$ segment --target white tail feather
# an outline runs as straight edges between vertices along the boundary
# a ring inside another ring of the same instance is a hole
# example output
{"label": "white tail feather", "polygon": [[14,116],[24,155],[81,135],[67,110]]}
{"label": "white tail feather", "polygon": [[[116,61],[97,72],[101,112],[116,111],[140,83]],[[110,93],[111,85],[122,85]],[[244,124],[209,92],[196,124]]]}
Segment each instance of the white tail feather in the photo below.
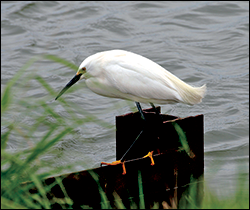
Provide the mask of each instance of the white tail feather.
{"label": "white tail feather", "polygon": [[171,77],[169,73],[168,78],[171,80],[175,87],[178,93],[181,97],[181,102],[192,105],[196,104],[201,102],[203,97],[205,96],[206,90],[206,84],[200,87],[193,87],[190,85],[184,82],[177,77],[171,74]]}
{"label": "white tail feather", "polygon": [[206,92],[206,84],[200,87],[193,87],[185,83],[184,84],[186,85],[178,86],[177,89],[180,95],[183,100],[183,102],[188,104],[193,105],[201,102]]}

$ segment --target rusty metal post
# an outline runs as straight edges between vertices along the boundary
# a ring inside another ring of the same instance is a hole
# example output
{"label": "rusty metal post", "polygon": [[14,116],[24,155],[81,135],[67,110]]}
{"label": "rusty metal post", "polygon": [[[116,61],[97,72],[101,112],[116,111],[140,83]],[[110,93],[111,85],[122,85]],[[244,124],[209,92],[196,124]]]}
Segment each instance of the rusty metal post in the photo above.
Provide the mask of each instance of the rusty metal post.
{"label": "rusty metal post", "polygon": [[[193,116],[185,118],[179,118],[175,116],[160,114],[164,122],[159,117],[152,108],[143,110],[147,123],[147,128],[139,113],[131,113],[121,116],[116,116],[116,159],[119,160],[127,150],[144,127],[144,132],[136,142],[130,151],[126,154],[125,159],[128,160],[134,159],[142,157],[152,150],[154,150],[154,156],[159,155],[162,157],[160,162],[155,161],[155,166],[151,166],[150,172],[155,168],[160,169],[151,177],[157,180],[163,171],[170,171],[164,175],[166,189],[163,189],[159,196],[163,196],[165,194],[164,190],[171,190],[175,189],[178,191],[177,206],[179,205],[180,198],[184,196],[184,192],[188,194],[190,189],[190,184],[196,187],[195,193],[196,205],[200,206],[203,196],[203,185],[204,163],[204,115]],[[177,123],[184,133],[190,150],[189,154],[184,150],[174,123]],[[186,207],[189,203],[184,198],[181,203],[186,202]],[[162,155],[164,154],[168,156],[166,159]],[[151,200],[150,195],[147,200],[147,202]],[[148,164],[150,164],[150,160],[148,157]],[[157,107],[157,108],[160,113],[160,107]],[[148,192],[151,191],[149,186]],[[170,197],[174,197],[173,193]]]}
{"label": "rusty metal post", "polygon": [[[189,202],[183,195],[188,195],[192,186],[196,186],[195,197],[195,204],[199,206],[203,196],[204,151],[203,140],[203,115],[184,118],[168,115],[162,115],[164,122],[162,123],[152,109],[144,110],[148,125],[144,125],[139,113],[132,113],[125,115],[116,117],[116,122],[117,130],[116,134],[117,152],[116,150],[117,159],[121,158],[143,127],[147,129],[126,156],[125,166],[128,174],[122,175],[123,170],[121,165],[109,166],[101,167],[69,174],[62,175],[57,177],[61,180],[67,194],[73,201],[73,208],[79,208],[83,206],[93,208],[101,208],[108,204],[113,208],[117,208],[117,202],[122,202],[126,208],[131,208],[131,202],[139,207],[141,201],[145,202],[145,208],[153,207],[155,203],[159,203],[159,208],[175,208],[180,206],[188,208]],[[68,204],[63,204],[65,195],[57,183],[55,184],[56,176],[43,180],[43,185],[47,186],[47,197],[53,201],[52,208],[56,208],[67,207]],[[190,150],[189,154],[184,150],[174,123],[176,123],[184,131]],[[154,156],[155,165],[151,167],[149,158],[141,158],[145,155],[154,148]],[[31,193],[39,194],[37,188],[31,183],[24,183],[33,186],[30,190]],[[156,108],[160,111],[160,107]]]}

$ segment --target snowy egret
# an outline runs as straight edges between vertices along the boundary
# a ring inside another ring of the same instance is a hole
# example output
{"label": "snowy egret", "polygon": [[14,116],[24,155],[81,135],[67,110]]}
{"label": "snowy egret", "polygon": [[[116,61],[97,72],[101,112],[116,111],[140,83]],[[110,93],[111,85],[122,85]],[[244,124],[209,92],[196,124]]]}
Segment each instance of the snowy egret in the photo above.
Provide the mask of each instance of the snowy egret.
{"label": "snowy egret", "polygon": [[[139,102],[145,103],[149,103],[154,107],[153,103],[162,104],[183,103],[193,105],[201,102],[206,90],[206,85],[199,87],[193,87],[184,82],[156,63],[140,55],[130,52],[122,50],[112,50],[108,51],[100,52],[86,58],[81,64],[76,74],[61,91],[58,95],[55,100],[59,98],[63,93],[79,80],[85,79],[87,87],[94,92],[102,96],[125,99],[135,101],[138,109],[144,119],[144,117]],[[122,163],[125,172],[124,162],[123,164],[121,160],[110,163],[113,165]],[[152,152],[146,155],[150,157],[153,165]]]}

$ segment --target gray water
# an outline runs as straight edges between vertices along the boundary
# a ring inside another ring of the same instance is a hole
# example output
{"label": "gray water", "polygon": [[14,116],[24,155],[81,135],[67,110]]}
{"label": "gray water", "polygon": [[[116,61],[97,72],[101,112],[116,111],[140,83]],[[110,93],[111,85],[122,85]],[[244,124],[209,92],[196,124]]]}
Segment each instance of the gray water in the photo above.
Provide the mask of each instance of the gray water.
{"label": "gray water", "polygon": [[[249,43],[249,2],[119,2],[49,2],[38,2],[34,1],[18,2],[9,2],[1,2],[1,88],[3,89],[8,81],[28,60],[36,55],[47,54],[56,55],[69,61],[78,66],[87,57],[97,52],[113,49],[121,49],[134,52],[144,56],[156,62],[186,82],[194,86],[200,86],[207,83],[207,93],[201,104],[190,106],[182,104],[166,105],[161,106],[164,113],[182,117],[204,114],[205,118],[204,126],[205,138],[205,179],[209,187],[216,192],[220,191],[229,192],[233,191],[236,184],[238,168],[248,177],[249,173]],[[54,148],[58,155],[45,154],[44,158],[51,162],[52,167],[72,165],[71,171],[83,170],[89,168],[98,167],[101,161],[115,161],[115,128],[102,128],[94,123],[76,128],[80,138],[70,139],[57,143]],[[115,126],[115,116],[124,114],[136,110],[134,103],[116,99],[107,98],[97,95],[89,90],[82,81],[75,92],[63,95],[65,99],[77,104],[97,117]],[[39,69],[39,73],[58,93],[73,76],[75,71],[52,61],[42,61],[27,70],[31,72],[35,69]],[[38,83],[33,83],[31,89],[27,91],[28,97],[40,99],[46,95],[46,90]],[[18,151],[23,149],[24,142],[20,142],[17,136],[8,142],[8,150],[13,151]],[[18,107],[10,117],[18,116]],[[60,104],[54,103],[60,113]],[[148,108],[149,104],[142,104],[142,108]],[[116,108],[110,111],[110,107],[115,104]],[[84,164],[78,163],[84,160]]]}

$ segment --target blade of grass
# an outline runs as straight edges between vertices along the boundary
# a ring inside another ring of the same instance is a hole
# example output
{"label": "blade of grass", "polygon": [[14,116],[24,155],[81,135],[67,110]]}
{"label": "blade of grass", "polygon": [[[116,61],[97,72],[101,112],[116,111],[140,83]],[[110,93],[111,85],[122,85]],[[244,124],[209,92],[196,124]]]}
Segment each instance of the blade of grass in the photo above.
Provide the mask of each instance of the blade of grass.
{"label": "blade of grass", "polygon": [[[34,150],[36,152],[34,152],[29,156],[28,156],[26,160],[25,165],[30,163],[31,162],[36,158],[42,153],[43,153],[55,143],[61,139],[68,133],[72,130],[71,128],[67,128],[60,133],[54,138],[50,141],[46,143],[44,142],[42,145],[41,143],[37,144]],[[53,130],[52,130],[47,133],[48,137],[49,136]],[[46,137],[46,135],[44,139],[48,138]]]}
{"label": "blade of grass", "polygon": [[5,112],[11,101],[11,90],[12,86],[16,83],[17,79],[18,81],[22,75],[23,75],[27,68],[29,68],[32,64],[38,60],[38,57],[35,57],[31,59],[13,76],[13,78],[12,79],[8,81],[7,85],[6,85],[1,98],[1,115]]}
{"label": "blade of grass", "polygon": [[32,175],[30,176],[32,180],[35,185],[42,197],[43,198],[41,203],[40,204],[46,209],[50,209],[50,202],[46,195],[46,192],[39,179],[36,179],[38,178],[34,175]]}
{"label": "blade of grass", "polygon": [[55,61],[55,62],[63,64],[63,65],[68,67],[76,71],[78,70],[78,67],[74,64],[70,62],[65,60],[65,59],[60,58],[54,55],[43,55],[44,58],[50,60]]}
{"label": "blade of grass", "polygon": [[88,171],[92,177],[96,182],[98,186],[99,191],[101,198],[101,205],[102,209],[109,209],[111,208],[110,203],[104,191],[100,185],[98,175],[96,174],[91,170]]}
{"label": "blade of grass", "polygon": [[45,81],[41,76],[37,75],[36,75],[35,79],[46,89],[48,93],[51,93],[49,94],[55,97],[57,93],[52,89],[54,88],[51,88],[49,84],[46,82]]}
{"label": "blade of grass", "polygon": [[16,202],[14,202],[11,200],[4,197],[1,197],[1,209],[26,209],[28,208]]}
{"label": "blade of grass", "polygon": [[142,171],[138,170],[138,180],[139,196],[139,208],[141,209],[145,209],[145,204],[143,191],[143,187],[142,178],[141,172]]}
{"label": "blade of grass", "polygon": [[55,177],[56,182],[60,187],[65,197],[66,198],[64,198],[68,205],[71,206],[73,205],[73,201],[72,200],[68,195],[64,186],[62,182],[62,179],[58,177]]}
{"label": "blade of grass", "polygon": [[1,115],[6,111],[10,104],[12,100],[11,87],[9,86],[8,85],[5,89],[1,99]]}
{"label": "blade of grass", "polygon": [[6,133],[1,134],[1,150],[5,149],[6,147],[7,142],[9,138],[9,136],[12,131],[14,127],[14,125],[12,124],[8,126],[8,131],[4,132]]}
{"label": "blade of grass", "polygon": [[179,123],[173,122],[172,123],[172,124],[174,127],[179,137],[179,139],[183,147],[187,154],[191,157],[192,155],[192,153],[188,144],[187,139],[185,133],[182,129],[178,124]]}

